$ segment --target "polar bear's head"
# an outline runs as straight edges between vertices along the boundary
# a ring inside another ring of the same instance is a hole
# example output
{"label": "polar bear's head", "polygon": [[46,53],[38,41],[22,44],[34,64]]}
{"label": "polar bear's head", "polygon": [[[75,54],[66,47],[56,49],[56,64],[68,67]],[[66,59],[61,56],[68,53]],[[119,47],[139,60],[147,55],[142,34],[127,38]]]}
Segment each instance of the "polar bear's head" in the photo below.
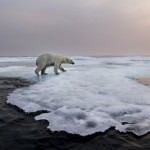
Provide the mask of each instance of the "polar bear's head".
{"label": "polar bear's head", "polygon": [[67,57],[64,59],[64,63],[69,64],[73,64],[74,65],[75,64],[74,61]]}

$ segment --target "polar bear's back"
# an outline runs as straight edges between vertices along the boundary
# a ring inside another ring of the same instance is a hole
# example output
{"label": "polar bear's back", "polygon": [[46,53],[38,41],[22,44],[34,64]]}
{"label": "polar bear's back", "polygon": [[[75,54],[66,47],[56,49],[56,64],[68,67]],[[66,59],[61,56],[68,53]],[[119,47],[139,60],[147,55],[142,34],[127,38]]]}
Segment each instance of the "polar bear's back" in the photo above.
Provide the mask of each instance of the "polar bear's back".
{"label": "polar bear's back", "polygon": [[36,63],[36,65],[41,64],[54,64],[56,58],[59,59],[61,58],[59,58],[60,56],[47,53],[41,55],[37,58]]}

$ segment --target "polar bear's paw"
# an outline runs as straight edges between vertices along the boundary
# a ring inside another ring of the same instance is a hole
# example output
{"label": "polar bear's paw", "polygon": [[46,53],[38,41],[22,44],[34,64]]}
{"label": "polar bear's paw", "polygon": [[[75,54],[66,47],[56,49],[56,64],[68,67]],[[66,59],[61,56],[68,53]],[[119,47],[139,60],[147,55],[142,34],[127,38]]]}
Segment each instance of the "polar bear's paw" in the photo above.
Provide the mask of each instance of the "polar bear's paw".
{"label": "polar bear's paw", "polygon": [[43,75],[48,75],[48,73],[42,73],[44,74],[40,74]]}

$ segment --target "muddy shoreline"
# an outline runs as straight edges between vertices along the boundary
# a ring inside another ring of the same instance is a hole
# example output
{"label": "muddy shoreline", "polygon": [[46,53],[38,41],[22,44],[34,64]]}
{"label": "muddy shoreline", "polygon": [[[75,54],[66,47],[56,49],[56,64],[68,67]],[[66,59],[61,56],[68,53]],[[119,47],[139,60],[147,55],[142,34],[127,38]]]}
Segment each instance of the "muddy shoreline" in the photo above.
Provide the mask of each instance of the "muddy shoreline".
{"label": "muddy shoreline", "polygon": [[22,110],[15,106],[6,103],[7,97],[8,95],[18,88],[26,87],[32,84],[31,82],[23,79],[15,78],[9,78],[1,77],[0,80],[0,150],[9,150],[7,149],[15,150],[46,150],[76,150],[80,149],[85,150],[113,150],[141,149],[143,150],[150,149],[150,133],[139,137],[132,133],[121,133],[113,127],[109,129],[103,133],[99,132],[85,137],[73,134],[69,134],[65,132],[51,132],[48,128],[47,130],[48,122],[46,121],[38,121],[34,120],[34,116],[41,113],[41,112],[34,113],[30,114],[25,114]]}
{"label": "muddy shoreline", "polygon": [[147,77],[140,77],[136,78],[137,82],[138,82],[146,86],[150,86],[150,77],[149,76]]}

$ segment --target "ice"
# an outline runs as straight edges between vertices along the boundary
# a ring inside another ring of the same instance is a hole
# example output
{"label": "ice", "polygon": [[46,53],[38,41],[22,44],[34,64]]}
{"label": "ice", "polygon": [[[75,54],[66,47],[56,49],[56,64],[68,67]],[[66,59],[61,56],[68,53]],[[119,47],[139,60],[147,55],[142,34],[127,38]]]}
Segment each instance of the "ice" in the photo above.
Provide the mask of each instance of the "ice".
{"label": "ice", "polygon": [[133,78],[140,76],[150,76],[150,58],[146,57],[99,57],[101,58],[76,56],[71,58],[75,61],[75,66],[69,65],[64,65],[67,70],[64,74],[62,71],[58,77],[54,73],[53,68],[49,68],[46,72],[50,73],[46,76],[41,76],[37,78],[34,73],[34,67],[21,66],[1,67],[0,70],[0,76],[15,77],[19,77],[36,81],[36,84],[32,85],[29,87],[18,89],[8,96],[7,102],[19,107],[28,113],[44,110],[49,111],[46,113],[42,113],[34,118],[37,120],[48,120],[49,124],[48,128],[53,131],[65,131],[69,133],[73,133],[83,135],[83,136],[95,133],[101,131],[103,132],[110,127],[115,126],[117,130],[124,132],[130,131],[138,135],[142,135],[150,131],[150,88],[136,82]]}
{"label": "ice", "polygon": [[28,61],[32,61],[35,60],[36,57],[0,57],[0,63],[4,63],[13,62]]}

